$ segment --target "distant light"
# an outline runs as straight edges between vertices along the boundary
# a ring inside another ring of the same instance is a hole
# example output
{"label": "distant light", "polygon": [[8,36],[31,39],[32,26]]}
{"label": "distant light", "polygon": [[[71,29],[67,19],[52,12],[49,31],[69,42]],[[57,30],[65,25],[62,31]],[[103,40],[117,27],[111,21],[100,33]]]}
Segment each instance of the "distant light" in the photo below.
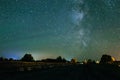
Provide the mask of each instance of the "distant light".
{"label": "distant light", "polygon": [[115,58],[113,57],[111,57],[113,62],[114,60],[115,62]]}
{"label": "distant light", "polygon": [[95,62],[98,64],[101,62],[97,61]]}
{"label": "distant light", "polygon": [[120,65],[117,66],[120,67]]}

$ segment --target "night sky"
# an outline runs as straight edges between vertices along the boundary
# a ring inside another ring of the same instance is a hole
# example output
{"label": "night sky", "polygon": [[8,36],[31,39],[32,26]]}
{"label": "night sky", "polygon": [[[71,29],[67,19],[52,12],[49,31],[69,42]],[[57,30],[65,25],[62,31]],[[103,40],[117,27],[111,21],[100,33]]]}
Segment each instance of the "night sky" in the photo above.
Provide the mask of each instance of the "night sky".
{"label": "night sky", "polygon": [[118,60],[120,60],[120,0],[0,0],[0,56],[9,58],[20,59],[25,53],[29,53],[33,55],[35,59],[54,58],[58,56],[60,56],[64,57],[69,60],[72,58],[76,58],[79,60],[89,59],[98,60],[101,58],[102,54],[108,54],[114,57]]}

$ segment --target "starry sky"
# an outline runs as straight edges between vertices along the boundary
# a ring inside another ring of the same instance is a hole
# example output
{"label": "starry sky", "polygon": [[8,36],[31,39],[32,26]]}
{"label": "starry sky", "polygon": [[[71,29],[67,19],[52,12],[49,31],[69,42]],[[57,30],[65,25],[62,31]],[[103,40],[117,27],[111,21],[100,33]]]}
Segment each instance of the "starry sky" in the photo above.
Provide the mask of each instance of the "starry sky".
{"label": "starry sky", "polygon": [[33,55],[33,56],[36,60],[40,59],[49,58],[56,58],[57,56],[61,56],[67,58],[65,59],[69,60],[72,58],[76,58],[79,60],[89,59],[98,60],[101,58],[102,54],[108,54],[114,57],[118,60],[120,60],[120,4],[120,0],[0,0],[0,56],[6,57],[9,58],[20,59],[25,53],[29,53]]}

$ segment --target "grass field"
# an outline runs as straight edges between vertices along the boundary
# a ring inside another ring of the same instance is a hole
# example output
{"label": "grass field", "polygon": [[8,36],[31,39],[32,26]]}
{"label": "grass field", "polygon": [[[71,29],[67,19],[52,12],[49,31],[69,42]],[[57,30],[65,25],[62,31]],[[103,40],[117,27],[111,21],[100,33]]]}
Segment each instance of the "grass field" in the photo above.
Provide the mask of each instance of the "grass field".
{"label": "grass field", "polygon": [[[24,62],[25,63],[20,62],[19,61],[19,65],[16,66],[17,63],[18,65],[18,63],[12,62],[8,64],[7,61],[5,64],[4,62],[4,66],[7,65],[6,67],[3,67],[3,63],[0,64],[2,64],[1,70],[2,70],[0,74],[1,76],[0,75],[0,80],[120,80],[120,68],[118,66],[110,65],[91,64],[76,64],[60,63],[36,63],[32,62],[28,63]],[[23,68],[27,67],[31,67],[31,69],[29,70],[25,70],[21,71],[15,70],[15,67],[25,67]],[[20,63],[22,64],[21,66]],[[14,63],[14,65],[12,64]],[[3,71],[2,69],[3,68]],[[8,70],[5,70],[6,69]]]}

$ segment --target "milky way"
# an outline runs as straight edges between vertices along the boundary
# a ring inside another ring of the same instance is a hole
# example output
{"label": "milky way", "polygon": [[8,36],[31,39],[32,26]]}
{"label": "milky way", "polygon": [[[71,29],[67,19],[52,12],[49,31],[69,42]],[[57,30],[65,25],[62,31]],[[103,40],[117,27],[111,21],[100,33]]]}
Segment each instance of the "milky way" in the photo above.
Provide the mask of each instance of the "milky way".
{"label": "milky way", "polygon": [[37,59],[48,58],[46,57],[54,58],[60,55],[70,60],[72,58],[77,58],[78,60],[82,60],[91,58],[92,59],[99,60],[103,53],[104,54],[109,54],[113,56],[117,59],[120,60],[120,54],[119,56],[120,50],[120,41],[119,43],[120,37],[120,4],[119,6],[120,1],[118,0],[33,0],[0,0],[0,56],[6,57],[10,57],[18,59],[26,53],[32,53],[36,60]]}

